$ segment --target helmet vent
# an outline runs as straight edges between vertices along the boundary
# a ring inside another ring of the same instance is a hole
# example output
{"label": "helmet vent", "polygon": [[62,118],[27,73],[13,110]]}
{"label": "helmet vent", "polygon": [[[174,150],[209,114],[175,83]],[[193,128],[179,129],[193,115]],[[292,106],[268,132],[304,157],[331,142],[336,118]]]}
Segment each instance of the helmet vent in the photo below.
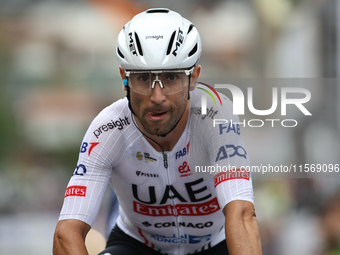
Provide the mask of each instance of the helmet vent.
{"label": "helmet vent", "polygon": [[139,38],[136,32],[135,33],[135,37],[138,50],[140,55],[143,56],[143,53],[142,48],[140,43]]}
{"label": "helmet vent", "polygon": [[197,52],[197,46],[198,48],[197,44],[196,42],[196,44],[193,49],[192,49],[188,55],[188,57],[192,56],[193,55]]}
{"label": "helmet vent", "polygon": [[119,55],[121,58],[125,58],[123,54],[121,52],[119,48],[117,46],[117,51]]}
{"label": "helmet vent", "polygon": [[192,24],[190,24],[187,34],[189,34],[193,28],[195,26]]}
{"label": "helmet vent", "polygon": [[171,51],[172,45],[174,41],[176,33],[176,31],[174,31],[170,39],[166,55],[169,55]]}
{"label": "helmet vent", "polygon": [[148,14],[155,13],[169,13],[169,9],[160,8],[157,8],[153,9],[149,9],[145,12]]}

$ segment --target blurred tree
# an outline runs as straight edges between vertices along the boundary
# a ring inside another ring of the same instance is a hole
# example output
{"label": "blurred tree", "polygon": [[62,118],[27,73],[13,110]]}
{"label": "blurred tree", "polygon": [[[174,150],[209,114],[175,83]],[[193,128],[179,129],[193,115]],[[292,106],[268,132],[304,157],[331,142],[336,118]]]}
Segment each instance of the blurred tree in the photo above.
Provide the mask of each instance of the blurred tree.
{"label": "blurred tree", "polygon": [[[15,130],[16,129],[11,107],[10,108],[10,103],[8,95],[8,89],[6,85],[6,80],[9,67],[7,63],[9,62],[10,56],[6,50],[6,47],[1,38],[2,34],[0,30],[0,162],[9,156],[10,153],[14,150],[16,141]],[[0,169],[1,172],[1,166]]]}

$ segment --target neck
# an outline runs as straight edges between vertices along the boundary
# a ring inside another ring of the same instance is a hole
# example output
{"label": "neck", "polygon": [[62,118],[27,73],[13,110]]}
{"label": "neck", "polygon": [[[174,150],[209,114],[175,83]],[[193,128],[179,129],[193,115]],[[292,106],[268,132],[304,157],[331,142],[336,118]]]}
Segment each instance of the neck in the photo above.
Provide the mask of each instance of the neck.
{"label": "neck", "polygon": [[[162,148],[163,148],[164,151],[171,151],[178,141],[185,129],[188,120],[190,104],[190,100],[188,100],[186,108],[184,113],[177,125],[171,132],[164,137],[149,134],[143,127],[139,121],[134,115],[135,119],[135,120],[138,127],[142,132],[147,140],[157,151],[162,152]],[[160,146],[162,147],[161,149]]]}

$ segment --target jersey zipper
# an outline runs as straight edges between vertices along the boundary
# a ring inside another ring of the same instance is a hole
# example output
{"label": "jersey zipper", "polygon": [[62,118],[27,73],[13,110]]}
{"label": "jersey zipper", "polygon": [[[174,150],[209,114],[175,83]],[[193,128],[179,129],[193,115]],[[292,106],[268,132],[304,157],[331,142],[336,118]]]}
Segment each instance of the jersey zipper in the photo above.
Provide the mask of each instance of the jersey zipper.
{"label": "jersey zipper", "polygon": [[[177,236],[177,244],[178,250],[177,254],[181,254],[179,253],[180,251],[180,231],[179,226],[178,217],[175,205],[174,199],[171,199],[171,203],[174,209],[174,216],[176,224]],[[163,153],[163,161],[166,172],[167,182],[168,185],[171,185],[170,179],[170,175],[168,167],[168,158],[166,153],[165,152],[161,152]]]}
{"label": "jersey zipper", "polygon": [[163,156],[164,166],[167,170],[168,168],[168,163],[167,158],[167,154],[163,152]]}

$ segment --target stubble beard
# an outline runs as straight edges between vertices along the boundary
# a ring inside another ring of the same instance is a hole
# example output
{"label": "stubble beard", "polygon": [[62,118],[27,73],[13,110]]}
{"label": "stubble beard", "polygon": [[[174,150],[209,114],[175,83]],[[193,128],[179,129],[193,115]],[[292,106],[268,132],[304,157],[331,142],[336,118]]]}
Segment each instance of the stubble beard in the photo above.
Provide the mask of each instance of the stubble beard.
{"label": "stubble beard", "polygon": [[[148,114],[147,114],[150,110],[151,109],[147,109],[140,113],[140,116],[136,116],[139,120],[145,131],[152,135],[163,136],[168,134],[179,121],[183,115],[185,111],[188,102],[183,100],[183,103],[179,104],[177,104],[177,107],[173,106],[170,106],[167,110],[166,108],[167,114],[166,118],[169,120],[156,122],[148,121]],[[153,109],[150,111],[161,111],[165,110],[160,107],[158,108],[160,109]]]}
{"label": "stubble beard", "polygon": [[167,112],[168,117],[167,115],[166,117],[170,119],[163,121],[158,122],[160,123],[147,121],[147,111],[142,112],[142,118],[139,119],[143,127],[149,134],[154,135],[163,136],[169,133],[173,128],[179,121],[183,114],[186,108],[182,109],[175,110],[172,106]]}

